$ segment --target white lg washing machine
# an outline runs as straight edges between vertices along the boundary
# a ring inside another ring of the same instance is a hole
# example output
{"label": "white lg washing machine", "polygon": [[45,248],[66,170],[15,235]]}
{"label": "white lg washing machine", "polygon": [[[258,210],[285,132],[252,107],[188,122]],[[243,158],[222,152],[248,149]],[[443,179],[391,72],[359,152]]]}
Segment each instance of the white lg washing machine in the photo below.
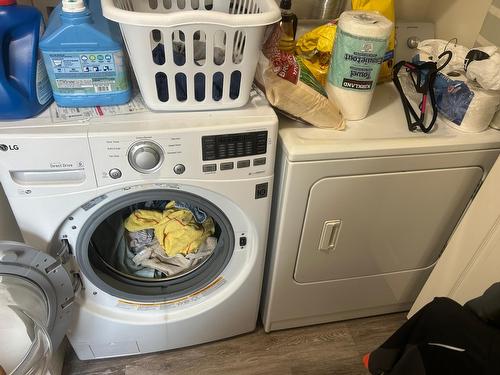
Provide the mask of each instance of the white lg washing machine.
{"label": "white lg washing machine", "polygon": [[432,134],[412,133],[408,131],[399,96],[392,83],[377,87],[369,116],[361,121],[348,123],[347,131],[339,132],[312,128],[284,118],[280,119],[280,126],[276,166],[273,210],[268,253],[268,263],[261,314],[267,331],[399,311],[408,310],[433,268],[454,229],[500,152],[500,131],[490,130],[476,134],[461,133],[440,123]]}
{"label": "white lg washing machine", "polygon": [[[80,360],[137,354],[188,346],[252,331],[256,324],[263,272],[271,200],[277,121],[275,114],[264,100],[254,95],[247,106],[237,110],[206,113],[142,113],[89,121],[85,123],[54,124],[46,117],[0,125],[0,157],[1,181],[26,243],[0,242],[0,277],[3,298],[32,321],[31,326],[48,333],[51,345],[56,348],[66,333]],[[107,254],[106,240],[111,244],[120,228],[111,226],[114,218],[122,218],[148,202],[182,202],[200,210],[213,219],[217,246],[208,258],[188,271],[173,277],[146,278],[115,268],[113,256]]]}

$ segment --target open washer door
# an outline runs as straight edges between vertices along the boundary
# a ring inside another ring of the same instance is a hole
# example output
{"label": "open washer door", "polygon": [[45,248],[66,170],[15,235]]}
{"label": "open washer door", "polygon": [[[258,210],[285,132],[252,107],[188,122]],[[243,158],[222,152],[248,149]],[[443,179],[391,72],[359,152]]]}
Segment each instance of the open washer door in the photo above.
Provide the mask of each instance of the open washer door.
{"label": "open washer door", "polygon": [[[8,374],[45,374],[53,350],[57,349],[62,341],[71,321],[75,291],[75,280],[65,268],[63,257],[56,259],[48,254],[34,249],[22,243],[1,241],[0,246],[0,364]],[[58,254],[64,254],[63,248]]]}

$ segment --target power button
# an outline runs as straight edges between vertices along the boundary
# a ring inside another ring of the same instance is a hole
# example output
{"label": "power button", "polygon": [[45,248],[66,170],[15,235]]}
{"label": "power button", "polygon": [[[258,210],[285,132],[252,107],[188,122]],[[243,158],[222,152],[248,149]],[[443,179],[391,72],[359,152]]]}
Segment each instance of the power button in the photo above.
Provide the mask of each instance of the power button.
{"label": "power button", "polygon": [[182,164],[179,164],[175,165],[173,169],[174,173],[178,174],[179,175],[184,173],[186,169],[184,165]]}
{"label": "power button", "polygon": [[121,177],[122,175],[122,173],[119,169],[115,168],[114,168],[109,171],[109,176],[113,179],[117,179]]}

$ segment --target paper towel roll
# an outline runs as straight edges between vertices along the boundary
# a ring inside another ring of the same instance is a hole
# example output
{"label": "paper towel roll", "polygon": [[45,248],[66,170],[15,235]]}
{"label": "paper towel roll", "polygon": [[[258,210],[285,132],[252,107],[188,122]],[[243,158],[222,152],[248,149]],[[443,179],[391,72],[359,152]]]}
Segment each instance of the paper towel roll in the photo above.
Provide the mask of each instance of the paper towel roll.
{"label": "paper towel roll", "polygon": [[[460,81],[466,83],[468,88],[473,93],[472,98],[466,109],[465,114],[462,119],[452,119],[448,116],[445,116],[443,111],[440,110],[439,117],[446,124],[456,129],[466,132],[481,132],[487,129],[491,122],[500,104],[500,91],[495,91],[482,89],[478,84],[472,81],[468,80],[466,76],[461,72],[459,76],[450,77],[455,81]],[[448,90],[448,95],[453,95],[453,89],[451,86]]]}
{"label": "paper towel roll", "polygon": [[388,39],[393,27],[393,22],[376,12],[354,11],[347,11],[341,14],[338,25],[326,88],[329,98],[338,104],[345,118],[349,120],[358,120],[366,117],[377,81],[378,74],[387,48]]}

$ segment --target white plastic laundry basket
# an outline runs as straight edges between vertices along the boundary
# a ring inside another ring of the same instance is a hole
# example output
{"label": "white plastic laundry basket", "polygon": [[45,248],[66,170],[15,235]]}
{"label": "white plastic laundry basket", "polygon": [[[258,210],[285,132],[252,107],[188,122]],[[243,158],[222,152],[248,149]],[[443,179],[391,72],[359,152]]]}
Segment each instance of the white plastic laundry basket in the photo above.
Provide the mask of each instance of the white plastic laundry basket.
{"label": "white plastic laundry basket", "polygon": [[274,0],[101,0],[104,17],[119,23],[138,83],[145,102],[152,110],[183,111],[233,108],[245,105],[248,99],[266,26],[279,21],[281,17],[279,8]]}

